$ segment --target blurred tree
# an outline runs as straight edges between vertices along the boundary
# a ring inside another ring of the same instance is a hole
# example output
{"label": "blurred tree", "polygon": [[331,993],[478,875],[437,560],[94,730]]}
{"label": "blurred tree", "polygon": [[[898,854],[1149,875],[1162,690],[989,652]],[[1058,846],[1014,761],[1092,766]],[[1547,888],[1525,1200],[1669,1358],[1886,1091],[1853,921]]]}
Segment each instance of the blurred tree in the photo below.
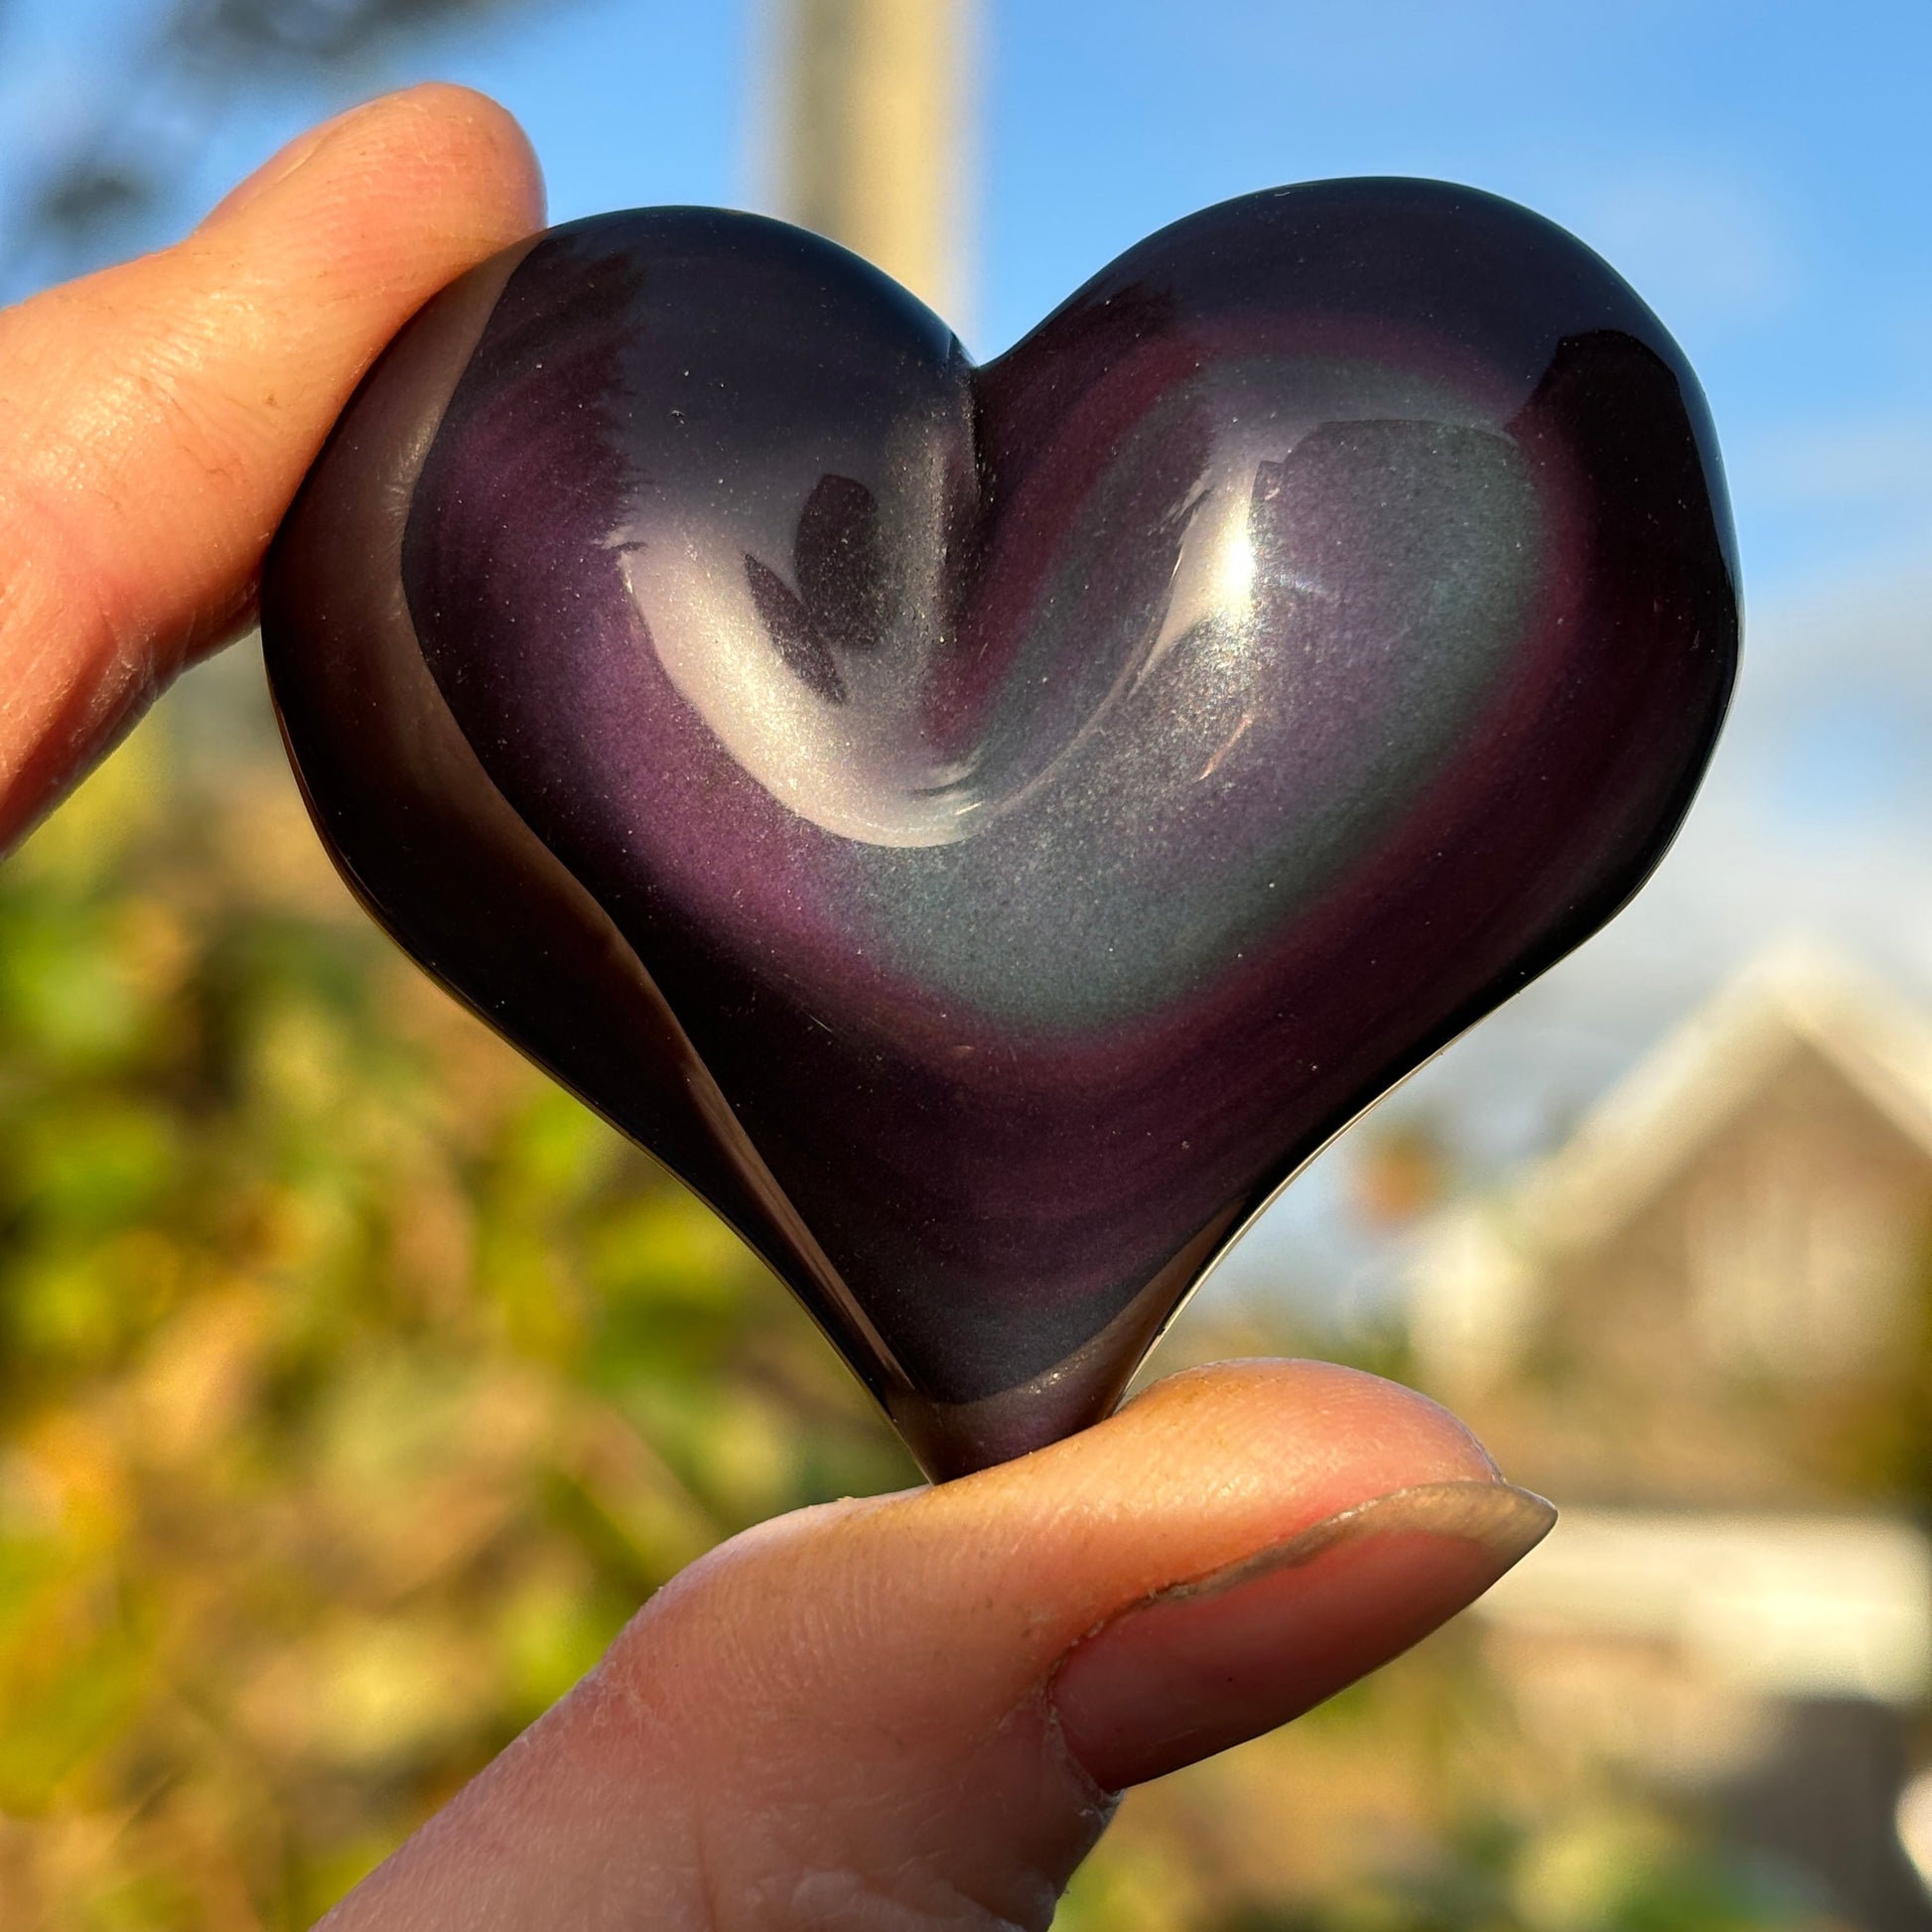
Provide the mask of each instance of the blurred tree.
{"label": "blurred tree", "polygon": [[1209,1932],[1850,1932],[1783,1871],[1745,1855],[1714,1847],[1653,1817],[1608,1807],[1582,1814],[1543,1834],[1530,1834],[1490,1816],[1462,1821],[1422,1860],[1376,1874],[1357,1887],[1307,1903],[1246,1902],[1213,1921]]}
{"label": "blurred tree", "polygon": [[419,978],[373,931],[327,872],[285,775],[243,768],[218,796],[182,796],[170,775],[165,722],[151,722],[0,874],[0,1927],[227,1929],[301,1926],[589,1666],[639,1599],[724,1534],[799,1503],[915,1479],[895,1442],[787,1296],[702,1207]]}

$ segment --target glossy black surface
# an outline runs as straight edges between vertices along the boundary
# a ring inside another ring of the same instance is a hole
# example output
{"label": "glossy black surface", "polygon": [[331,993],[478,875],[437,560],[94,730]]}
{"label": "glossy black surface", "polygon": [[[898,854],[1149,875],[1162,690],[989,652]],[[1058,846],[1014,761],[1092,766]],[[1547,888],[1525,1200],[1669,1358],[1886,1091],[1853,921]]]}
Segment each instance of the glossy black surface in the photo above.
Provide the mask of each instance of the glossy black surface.
{"label": "glossy black surface", "polygon": [[1208,209],[1131,250],[1000,360],[976,370],[940,321],[831,243],[754,217],[683,208],[605,216],[520,245],[432,303],[373,370],[315,469],[270,557],[263,634],[290,748],[325,839],[377,918],[447,985],[706,1195],[791,1282],[932,1471],[950,1474],[1047,1442],[1103,1414],[1203,1267],[1283,1178],[1390,1084],[1596,927],[1642,882],[1689,804],[1728,696],[1738,631],[1730,541],[1715,445],[1697,384],[1663,328],[1600,260],[1511,205],[1437,184],[1370,180],[1293,188]]}

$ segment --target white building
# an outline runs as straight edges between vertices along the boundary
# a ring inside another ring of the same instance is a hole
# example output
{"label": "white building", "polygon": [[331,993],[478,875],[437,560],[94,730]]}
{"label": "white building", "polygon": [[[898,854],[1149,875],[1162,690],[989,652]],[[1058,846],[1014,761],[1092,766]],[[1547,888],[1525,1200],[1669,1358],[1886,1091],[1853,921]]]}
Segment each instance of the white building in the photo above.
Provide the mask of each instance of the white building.
{"label": "white building", "polygon": [[1697,1792],[1738,1831],[1813,1871],[1851,1922],[1876,1928],[1932,1925],[1894,1827],[1932,1863],[1932,1785],[1908,1786],[1917,1729],[1932,1698],[1932,1027],[1881,989],[1815,949],[1785,947],[1748,971],[1625,1079],[1565,1146],[1492,1198],[1456,1204],[1427,1228],[1413,1268],[1411,1309],[1418,1381],[1466,1416],[1512,1477],[1552,1495],[1566,1512],[1555,1534],[1480,1609],[1491,1650],[1537,1731],[1652,1782]]}

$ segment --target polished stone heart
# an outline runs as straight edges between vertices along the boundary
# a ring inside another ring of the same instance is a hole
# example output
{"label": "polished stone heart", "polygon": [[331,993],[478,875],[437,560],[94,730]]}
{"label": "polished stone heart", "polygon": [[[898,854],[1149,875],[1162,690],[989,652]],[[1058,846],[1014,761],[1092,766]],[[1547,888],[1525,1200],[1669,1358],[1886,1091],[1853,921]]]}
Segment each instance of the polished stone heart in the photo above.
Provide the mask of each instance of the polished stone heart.
{"label": "polished stone heart", "polygon": [[289,746],[323,836],[368,907],[429,971],[708,1198],[798,1292],[932,1472],[954,1473],[1048,1442],[1104,1414],[1192,1283],[1284,1178],[1381,1092],[1598,926],[1644,880],[1689,806],[1728,696],[1738,631],[1730,538],[1714,439],[1695,378],[1658,321],[1599,259],[1538,216],[1470,190],[1358,180],[1261,194],[1182,220],[1121,257],[1009,353],[977,369],[944,326],[884,276],[827,242],[762,218],[687,208],[582,221],[516,247],[446,291],[399,338],[349,406],[272,550],[263,636]]}

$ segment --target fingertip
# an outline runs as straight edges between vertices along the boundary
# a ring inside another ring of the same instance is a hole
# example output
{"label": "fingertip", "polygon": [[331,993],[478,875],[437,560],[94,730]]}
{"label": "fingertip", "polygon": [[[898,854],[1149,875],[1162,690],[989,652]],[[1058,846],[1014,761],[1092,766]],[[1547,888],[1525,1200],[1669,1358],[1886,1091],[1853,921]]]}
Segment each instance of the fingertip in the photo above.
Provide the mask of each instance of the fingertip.
{"label": "fingertip", "polygon": [[1263,1453],[1290,1441],[1304,1457],[1316,1444],[1335,1462],[1371,1478],[1383,1472],[1408,1476],[1428,1468],[1431,1480],[1491,1479],[1499,1472],[1488,1451],[1463,1422],[1431,1397],[1387,1378],[1342,1364],[1309,1359],[1254,1358],[1233,1360],[1180,1371],[1154,1383],[1120,1413],[1119,1422],[1133,1417],[1164,1445],[1196,1438],[1208,1427],[1219,1441]]}
{"label": "fingertip", "polygon": [[1136,1511],[1151,1517],[1230,1513],[1237,1500],[1265,1512],[1276,1504],[1319,1514],[1417,1483],[1496,1479],[1497,1465],[1468,1428],[1434,1399],[1366,1371],[1315,1360],[1266,1358],[1234,1360],[1185,1369],[1152,1384],[1106,1421],[1034,1454],[943,1486],[995,1508],[1026,1492],[1087,1498],[1092,1507],[1109,1508],[1111,1496],[1131,1495]]}
{"label": "fingertip", "polygon": [[[1136,1601],[1286,1543],[1315,1526],[1403,1490],[1498,1483],[1496,1466],[1470,1432],[1437,1403],[1390,1380],[1315,1360],[1242,1360],[1189,1369],[1155,1384],[1111,1419],[1031,1455],[921,1491],[857,1507],[807,1541],[801,1555],[841,1578],[857,1621],[879,1632],[939,1605],[1028,1604],[1025,1637],[993,1665],[1024,1672]],[[980,1625],[966,1650],[989,1649],[988,1628],[979,1610],[961,1612]]]}
{"label": "fingertip", "polygon": [[1400,1491],[1357,1507],[1233,1566],[1147,1597],[1074,1646],[1049,1686],[1061,1739],[1078,1765],[1104,1790],[1118,1790],[1181,1767],[1289,1722],[1410,1647],[1467,1605],[1547,1535],[1556,1513],[1544,1499],[1495,1481],[1448,1481]]}
{"label": "fingertip", "polygon": [[431,80],[378,100],[340,128],[334,140],[345,172],[359,172],[370,184],[396,188],[434,185],[500,221],[502,242],[517,239],[543,224],[546,198],[540,164],[526,133],[512,114],[490,96],[465,85]]}
{"label": "fingertip", "polygon": [[[336,261],[368,257],[402,281],[436,272],[448,256],[465,266],[543,225],[545,194],[539,161],[519,122],[493,98],[463,85],[428,82],[363,103],[294,139],[218,204],[190,239],[231,243],[230,227],[244,216],[258,228],[327,240]],[[400,239],[412,256],[385,265],[380,259]]]}

